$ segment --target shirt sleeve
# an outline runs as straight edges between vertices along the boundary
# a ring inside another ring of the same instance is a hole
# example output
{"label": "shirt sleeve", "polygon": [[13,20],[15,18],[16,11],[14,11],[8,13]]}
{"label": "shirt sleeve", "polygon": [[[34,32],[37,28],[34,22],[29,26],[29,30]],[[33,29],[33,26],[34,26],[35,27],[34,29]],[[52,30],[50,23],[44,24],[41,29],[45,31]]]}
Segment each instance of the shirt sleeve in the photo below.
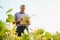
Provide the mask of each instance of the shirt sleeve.
{"label": "shirt sleeve", "polygon": [[17,12],[14,16],[15,20],[17,20]]}

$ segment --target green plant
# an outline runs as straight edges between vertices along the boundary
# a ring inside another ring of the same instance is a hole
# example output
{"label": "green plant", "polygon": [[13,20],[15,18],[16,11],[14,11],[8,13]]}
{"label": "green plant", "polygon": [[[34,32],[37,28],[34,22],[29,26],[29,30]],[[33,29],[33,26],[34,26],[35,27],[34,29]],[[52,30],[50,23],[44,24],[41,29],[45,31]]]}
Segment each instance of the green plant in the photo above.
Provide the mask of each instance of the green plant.
{"label": "green plant", "polygon": [[14,22],[15,20],[12,14],[8,14],[8,19],[7,17],[6,22]]}

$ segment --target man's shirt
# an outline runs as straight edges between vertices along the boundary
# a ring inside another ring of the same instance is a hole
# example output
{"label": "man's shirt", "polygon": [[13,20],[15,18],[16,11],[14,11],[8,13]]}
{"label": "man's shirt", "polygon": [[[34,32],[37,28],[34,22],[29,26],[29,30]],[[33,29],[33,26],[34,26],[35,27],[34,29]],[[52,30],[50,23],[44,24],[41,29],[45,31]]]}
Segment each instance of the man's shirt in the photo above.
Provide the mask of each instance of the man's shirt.
{"label": "man's shirt", "polygon": [[[26,16],[29,18],[29,15],[25,13],[22,14],[21,12],[17,12],[14,16],[16,21],[17,20],[18,20]],[[20,26],[20,24],[17,24],[17,26]]]}

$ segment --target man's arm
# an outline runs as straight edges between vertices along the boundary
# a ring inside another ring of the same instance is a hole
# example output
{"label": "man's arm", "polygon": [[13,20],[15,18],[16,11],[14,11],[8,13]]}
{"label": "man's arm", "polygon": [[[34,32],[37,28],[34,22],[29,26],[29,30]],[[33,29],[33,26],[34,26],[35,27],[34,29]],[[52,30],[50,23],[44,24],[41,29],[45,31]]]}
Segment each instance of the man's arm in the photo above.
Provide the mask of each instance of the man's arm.
{"label": "man's arm", "polygon": [[19,20],[14,20],[16,21],[12,23],[14,24],[17,23],[15,24],[20,24],[20,23],[22,19],[17,19]]}
{"label": "man's arm", "polygon": [[15,24],[15,23],[18,24],[20,23],[21,19],[17,19],[18,14],[16,13],[14,16],[15,20],[16,21],[12,23]]}

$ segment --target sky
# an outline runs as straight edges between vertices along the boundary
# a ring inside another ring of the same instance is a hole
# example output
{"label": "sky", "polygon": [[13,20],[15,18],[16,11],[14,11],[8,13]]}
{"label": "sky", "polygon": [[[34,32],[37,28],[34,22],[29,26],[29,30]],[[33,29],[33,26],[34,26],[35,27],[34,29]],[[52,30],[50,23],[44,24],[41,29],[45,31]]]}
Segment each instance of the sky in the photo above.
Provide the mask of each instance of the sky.
{"label": "sky", "polygon": [[29,19],[31,19],[31,23],[30,28],[34,28],[32,29],[37,28],[42,28],[47,31],[53,33],[57,32],[56,31],[60,32],[60,0],[0,0],[0,5],[4,7],[2,8],[0,8],[0,20],[6,21],[5,20],[7,17],[5,13],[7,9],[8,11],[9,8],[13,8],[13,11],[10,13],[14,15],[15,13],[20,11],[20,8],[19,8],[21,4],[27,5],[26,6],[26,8],[25,13],[29,14],[31,18]]}

